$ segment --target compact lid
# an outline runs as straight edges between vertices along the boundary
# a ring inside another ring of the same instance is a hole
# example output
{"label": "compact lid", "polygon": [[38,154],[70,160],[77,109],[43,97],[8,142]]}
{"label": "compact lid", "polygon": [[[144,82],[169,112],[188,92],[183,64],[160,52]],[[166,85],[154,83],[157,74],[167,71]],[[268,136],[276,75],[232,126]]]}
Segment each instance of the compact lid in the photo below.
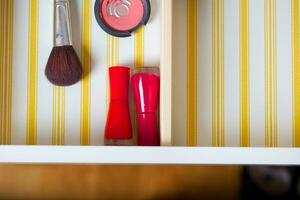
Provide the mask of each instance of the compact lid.
{"label": "compact lid", "polygon": [[126,37],[131,36],[132,32],[142,25],[146,25],[149,19],[151,10],[150,4],[149,0],[96,0],[94,10],[96,19],[101,28],[106,32],[114,36],[121,37]]}

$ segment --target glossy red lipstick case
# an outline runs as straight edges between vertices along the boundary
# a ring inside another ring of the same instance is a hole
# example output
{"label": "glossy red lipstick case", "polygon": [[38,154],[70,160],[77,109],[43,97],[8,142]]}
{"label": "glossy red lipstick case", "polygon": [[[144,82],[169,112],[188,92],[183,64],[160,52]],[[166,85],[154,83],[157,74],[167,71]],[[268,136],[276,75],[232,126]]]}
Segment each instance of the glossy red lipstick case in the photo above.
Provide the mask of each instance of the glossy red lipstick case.
{"label": "glossy red lipstick case", "polygon": [[114,36],[121,37],[126,37],[131,36],[131,33],[135,31],[139,27],[142,25],[146,25],[148,21],[150,16],[151,8],[149,0],[96,0],[94,10],[95,17],[100,27],[106,32]]}
{"label": "glossy red lipstick case", "polygon": [[159,102],[160,84],[159,67],[144,67],[142,68],[138,68],[134,69],[132,74],[131,81],[136,108],[138,127],[138,146],[160,146],[160,138],[158,125],[158,112]]}

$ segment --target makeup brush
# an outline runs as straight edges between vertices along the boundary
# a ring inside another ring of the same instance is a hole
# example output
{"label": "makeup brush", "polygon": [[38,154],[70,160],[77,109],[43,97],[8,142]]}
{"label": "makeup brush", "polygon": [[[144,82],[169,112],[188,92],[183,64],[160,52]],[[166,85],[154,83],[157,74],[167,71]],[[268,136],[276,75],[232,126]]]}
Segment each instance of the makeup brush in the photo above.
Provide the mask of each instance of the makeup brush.
{"label": "makeup brush", "polygon": [[71,28],[70,15],[69,0],[55,0],[54,21],[54,46],[48,60],[45,71],[45,74],[48,80],[55,85],[62,86],[69,86],[74,84],[80,80],[82,76],[83,72],[82,68],[81,63],[72,45],[72,39]]}

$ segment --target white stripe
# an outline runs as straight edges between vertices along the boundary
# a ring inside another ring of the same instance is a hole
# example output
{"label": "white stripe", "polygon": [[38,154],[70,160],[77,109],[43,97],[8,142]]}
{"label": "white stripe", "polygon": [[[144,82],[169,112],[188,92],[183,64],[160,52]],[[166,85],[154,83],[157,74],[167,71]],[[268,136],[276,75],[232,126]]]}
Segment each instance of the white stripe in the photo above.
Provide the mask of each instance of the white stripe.
{"label": "white stripe", "polygon": [[225,101],[224,99],[225,107],[225,146],[239,146],[240,142],[239,138],[240,134],[240,71],[239,54],[240,46],[240,42],[239,38],[240,34],[239,29],[239,0],[228,0],[224,5],[224,24],[225,22],[224,30],[225,33],[224,38],[225,42],[224,57],[225,55],[224,64],[224,78],[225,80],[224,84]]}
{"label": "white stripe", "polygon": [[[212,146],[212,69],[212,7],[212,0],[204,0],[202,1],[198,1],[198,20],[197,18],[198,24],[197,29],[198,37],[198,58],[197,75],[198,79],[197,88],[197,101],[197,131],[198,135],[197,138],[197,142],[198,146]],[[179,53],[182,51],[180,49]]]}
{"label": "white stripe", "polygon": [[26,144],[27,110],[27,66],[28,60],[27,56],[28,42],[28,12],[29,0],[22,0],[14,3],[14,24],[13,47],[13,78],[12,91],[13,89],[12,98],[12,144]]}
{"label": "white stripe", "polygon": [[292,97],[292,89],[293,87],[291,79],[292,77],[292,40],[292,36],[291,29],[292,31],[291,12],[291,0],[277,0],[277,56],[278,84],[278,146],[283,146],[285,147],[292,146]]}
{"label": "white stripe", "polygon": [[53,46],[53,5],[54,5],[52,1],[39,1],[39,25],[40,23],[39,32],[39,42],[38,49],[39,54],[38,65],[38,95],[37,100],[38,98],[37,115],[37,131],[38,135],[37,140],[37,144],[41,144],[44,145],[48,144],[52,144],[52,96],[53,86],[47,79],[44,74],[45,68],[51,51]]}
{"label": "white stripe", "polygon": [[250,142],[251,146],[264,146],[265,142],[265,138],[264,133],[265,133],[264,106],[264,1],[260,0],[250,0],[249,3],[249,27],[250,31],[249,40],[250,45],[249,60],[249,64],[250,104]]}
{"label": "white stripe", "polygon": [[[92,20],[92,34],[93,42],[91,43],[92,53],[91,58],[92,56],[91,81],[91,130],[90,134],[91,140],[91,145],[104,145],[104,131],[106,119],[106,77],[107,73],[106,68],[107,68],[106,63],[106,34],[99,26],[96,21],[97,20]],[[91,1],[92,5],[95,2]]]}
{"label": "white stripe", "polygon": [[[80,81],[79,83],[67,88],[66,93],[66,124],[65,145],[80,145],[80,108],[81,88]],[[84,1],[78,0],[74,0],[70,2],[72,25],[73,46],[75,49],[78,56],[80,57],[81,53],[81,34],[82,20],[81,22],[82,16],[82,2]]]}
{"label": "white stripe", "polygon": [[152,11],[149,21],[144,30],[144,50],[145,48],[144,55],[144,65],[147,66],[159,66],[160,62],[160,44],[159,46],[160,40],[160,13],[161,15],[160,6],[160,1],[162,0],[152,0],[151,3],[152,8],[151,13]]}

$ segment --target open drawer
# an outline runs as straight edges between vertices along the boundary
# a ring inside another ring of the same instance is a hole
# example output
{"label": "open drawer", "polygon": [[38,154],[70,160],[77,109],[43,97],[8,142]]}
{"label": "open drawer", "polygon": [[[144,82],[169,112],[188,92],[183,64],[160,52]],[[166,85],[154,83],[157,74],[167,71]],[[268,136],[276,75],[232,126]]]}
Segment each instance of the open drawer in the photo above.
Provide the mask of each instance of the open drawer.
{"label": "open drawer", "polygon": [[[84,79],[76,85],[68,88],[55,87],[48,83],[44,75],[44,69],[52,46],[53,0],[3,0],[0,5],[0,78],[0,117],[0,162],[7,163],[131,163],[192,164],[300,164],[300,133],[300,33],[299,0],[245,0],[151,0],[152,14],[146,27],[140,29],[130,38],[115,38],[104,33],[97,24],[93,15],[93,0],[71,0],[74,45],[81,58],[85,73]],[[161,74],[160,118],[161,140],[161,147],[119,147],[103,146],[103,136],[108,99],[107,67],[112,65],[145,66],[160,66]]]}

